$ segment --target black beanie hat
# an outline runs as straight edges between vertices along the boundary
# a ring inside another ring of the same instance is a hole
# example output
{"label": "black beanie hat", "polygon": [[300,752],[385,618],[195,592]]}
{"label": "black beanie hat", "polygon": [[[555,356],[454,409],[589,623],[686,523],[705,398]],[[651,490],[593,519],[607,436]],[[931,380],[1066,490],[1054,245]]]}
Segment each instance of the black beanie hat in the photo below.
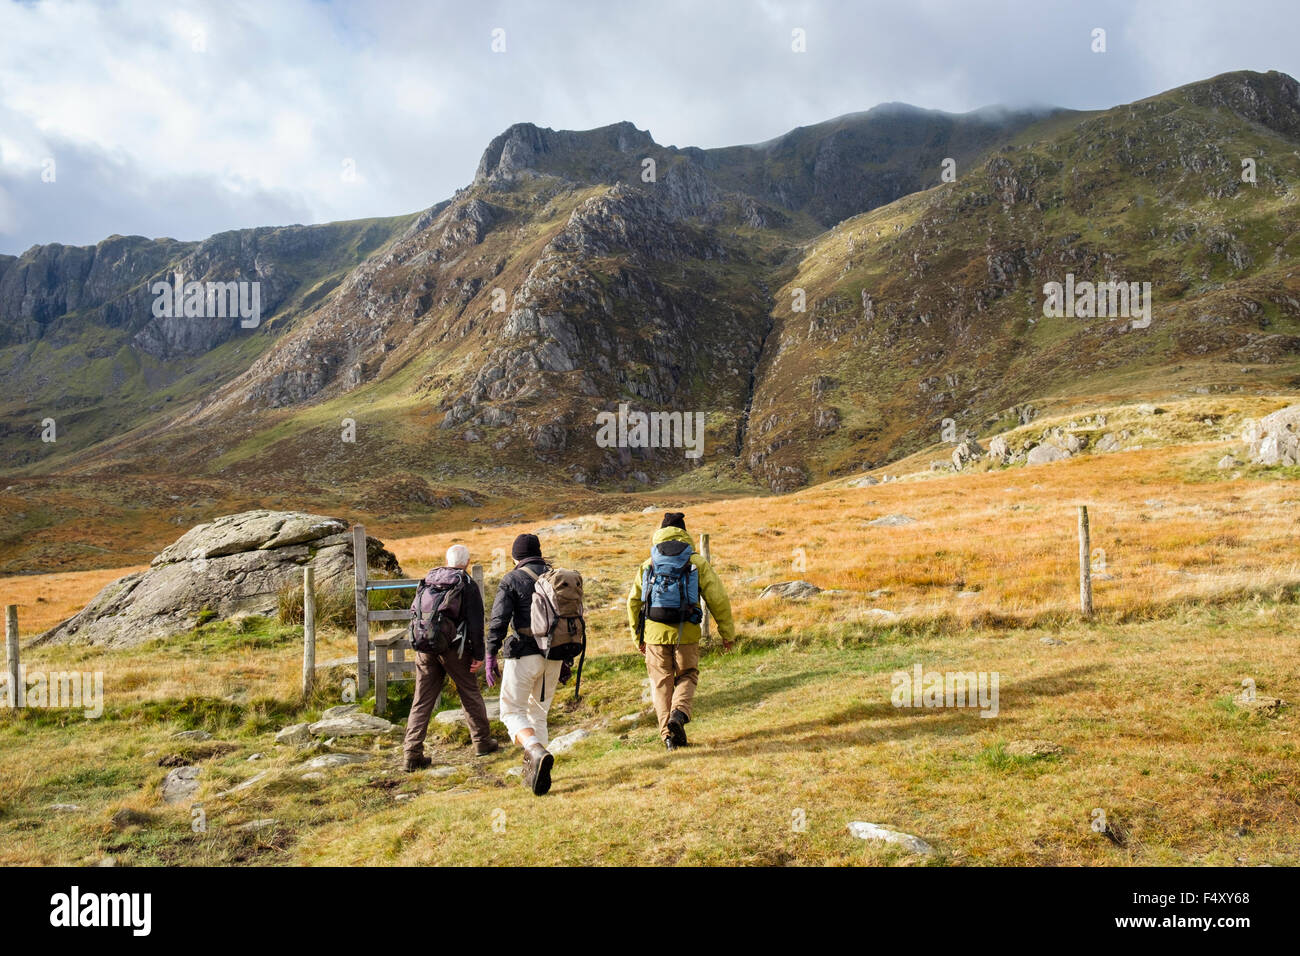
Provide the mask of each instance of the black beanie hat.
{"label": "black beanie hat", "polygon": [[512,556],[517,562],[527,558],[540,558],[542,554],[538,537],[533,534],[525,533],[517,536],[512,546]]}
{"label": "black beanie hat", "polygon": [[660,528],[675,527],[685,531],[684,513],[673,512],[669,512],[664,515]]}

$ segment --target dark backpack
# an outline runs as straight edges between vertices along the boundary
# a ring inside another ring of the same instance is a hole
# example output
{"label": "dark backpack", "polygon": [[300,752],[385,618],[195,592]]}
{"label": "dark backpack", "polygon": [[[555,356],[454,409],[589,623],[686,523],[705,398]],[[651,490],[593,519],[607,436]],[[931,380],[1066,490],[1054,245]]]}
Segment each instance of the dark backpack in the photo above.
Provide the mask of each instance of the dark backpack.
{"label": "dark backpack", "polygon": [[643,613],[649,620],[664,624],[677,625],[679,642],[685,622],[700,624],[704,616],[699,605],[699,585],[698,572],[690,559],[694,552],[690,544],[670,539],[654,546],[651,551],[651,560],[644,573],[642,584]]}
{"label": "dark backpack", "polygon": [[[435,655],[448,651],[456,641],[458,632],[463,635],[464,593],[468,579],[463,571],[453,568],[437,568],[430,571],[418,586],[411,608],[410,640],[414,650]],[[465,656],[464,636],[460,640],[460,656]]]}

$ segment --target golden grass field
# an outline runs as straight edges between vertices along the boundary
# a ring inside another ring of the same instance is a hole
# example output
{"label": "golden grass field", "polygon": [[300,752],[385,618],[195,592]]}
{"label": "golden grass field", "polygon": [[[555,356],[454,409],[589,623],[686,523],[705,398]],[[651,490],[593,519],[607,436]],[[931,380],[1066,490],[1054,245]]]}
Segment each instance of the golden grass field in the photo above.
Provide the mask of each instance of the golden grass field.
{"label": "golden grass field", "polygon": [[[1228,444],[1203,442],[970,474],[928,474],[860,489],[832,483],[790,495],[714,502],[686,509],[689,530],[711,534],[714,564],[731,594],[740,643],[730,654],[713,647],[705,656],[690,749],[664,754],[640,696],[644,669],[627,632],[623,598],[661,514],[611,513],[386,541],[412,575],[438,563],[448,543],[465,542],[486,568],[490,593],[516,532],[538,530],[550,558],[585,571],[592,639],[581,705],[560,692],[553,734],[583,726],[593,734],[557,760],[553,793],[539,802],[506,773],[519,759],[511,747],[483,762],[469,758],[465,730],[432,731],[428,750],[447,775],[403,774],[395,739],[335,744],[370,756],[369,762],[303,779],[302,757],[272,743],[275,730],[339,702],[336,668],[307,703],[299,702],[300,629],[262,621],[206,625],[184,638],[112,653],[84,647],[38,647],[24,653],[26,668],[103,670],[108,708],[100,721],[48,710],[0,714],[0,863],[201,863],[1062,864],[1294,864],[1300,860],[1300,787],[1293,707],[1263,717],[1232,702],[1248,677],[1261,694],[1294,701],[1299,693],[1300,493],[1292,477],[1259,469],[1215,470]],[[920,662],[926,670],[997,672],[1001,681],[1000,715],[988,720],[969,708],[898,709],[890,703],[891,674]],[[80,607],[115,571],[0,579],[5,603],[19,603],[25,636]],[[207,831],[195,833],[187,810],[161,804],[157,789],[169,761],[201,764]],[[1076,523],[1077,503],[1089,504],[1097,567],[1094,620],[1078,619]],[[922,836],[937,852],[922,858],[851,838],[845,828],[851,819],[876,822]],[[757,598],[761,586],[795,578],[827,590],[804,603]],[[1063,751],[1048,757],[1014,757],[1005,746],[1022,740],[1051,740]],[[354,652],[350,633],[323,634],[320,660]],[[1120,846],[1089,827],[1098,808],[1129,834]],[[182,729],[207,729],[212,742],[181,742],[170,735]],[[235,796],[217,794],[263,770],[270,775]],[[883,528],[870,523],[885,515],[908,515],[915,523]]]}

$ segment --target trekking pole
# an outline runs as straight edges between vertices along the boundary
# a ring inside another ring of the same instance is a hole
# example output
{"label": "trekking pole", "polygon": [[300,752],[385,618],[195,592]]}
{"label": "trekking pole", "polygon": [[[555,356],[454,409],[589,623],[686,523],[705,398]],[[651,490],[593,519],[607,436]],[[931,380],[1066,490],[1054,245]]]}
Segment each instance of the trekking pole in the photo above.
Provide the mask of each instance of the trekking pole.
{"label": "trekking pole", "polygon": [[[700,599],[703,612],[702,623],[702,643],[710,641],[710,617],[707,602],[701,594]],[[706,563],[710,563],[710,534],[702,533],[700,537],[700,552]]]}

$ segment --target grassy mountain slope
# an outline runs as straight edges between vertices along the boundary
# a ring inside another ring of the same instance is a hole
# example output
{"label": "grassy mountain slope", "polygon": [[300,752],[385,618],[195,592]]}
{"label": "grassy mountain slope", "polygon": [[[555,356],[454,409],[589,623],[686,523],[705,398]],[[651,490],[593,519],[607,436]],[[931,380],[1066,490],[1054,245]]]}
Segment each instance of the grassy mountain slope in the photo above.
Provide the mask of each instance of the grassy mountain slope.
{"label": "grassy mountain slope", "polygon": [[[1295,80],[1280,74],[1233,73],[1092,116],[1049,120],[1040,140],[1031,126],[1016,144],[1001,148],[956,180],[846,221],[809,244],[796,276],[776,293],[775,327],[759,371],[745,459],[751,471],[777,489],[881,463],[936,440],[947,417],[963,432],[991,434],[1022,406],[1050,394],[1094,402],[1097,395],[1158,397],[1200,390],[1295,388],[1300,382],[1300,275],[1296,271],[1300,214],[1294,185],[1300,177],[1300,107]],[[1142,330],[1116,320],[1043,317],[1043,284],[1064,281],[1068,272],[1080,280],[1151,282],[1154,301],[1152,325]],[[1256,159],[1257,183],[1241,182],[1242,158]],[[796,288],[806,294],[807,311],[792,311]]]}
{"label": "grassy mountain slope", "polygon": [[[1226,444],[1209,441],[984,474],[947,475],[857,489],[828,484],[785,496],[718,502],[689,509],[691,531],[712,533],[715,564],[730,592],[741,640],[734,653],[706,650],[690,749],[665,755],[642,697],[643,663],[631,645],[622,608],[629,574],[643,556],[657,518],[632,509],[579,516],[557,529],[510,525],[398,540],[377,526],[409,571],[430,565],[451,540],[466,541],[496,583],[491,553],[525,528],[540,531],[548,553],[587,574],[593,642],[580,705],[564,690],[554,712],[554,735],[582,727],[592,734],[558,759],[546,814],[510,773],[519,758],[509,749],[484,761],[468,757],[465,729],[435,724],[429,744],[438,774],[402,774],[397,739],[334,744],[362,761],[305,778],[307,756],[273,744],[275,730],[336,705],[346,667],[323,671],[317,694],[304,705],[298,698],[301,628],[260,619],[211,623],[180,639],[122,651],[45,646],[24,651],[28,670],[102,669],[108,706],[99,721],[70,710],[1,711],[0,832],[0,862],[19,863],[252,864],[316,863],[831,864],[1285,864],[1295,858],[1300,808],[1292,706],[1267,716],[1233,701],[1248,677],[1261,695],[1297,699],[1293,488],[1286,469],[1244,468],[1236,478],[1208,468]],[[999,715],[984,719],[975,708],[897,708],[891,705],[893,674],[923,670],[999,673]],[[1092,505],[1094,544],[1106,550],[1106,576],[1096,578],[1097,619],[1077,620],[1073,507],[1077,499]],[[160,802],[158,784],[171,766],[199,765],[207,830],[195,833],[189,809]],[[852,839],[845,825],[859,819],[917,834],[935,847],[935,856],[917,857]],[[827,590],[803,603],[758,598],[762,586],[800,576]],[[20,621],[69,582],[26,577]],[[325,631],[318,659],[352,654],[351,634]],[[1111,841],[1091,828],[1099,807],[1124,837]],[[1055,744],[1060,752],[1018,756],[1026,740]],[[890,527],[869,523],[886,514],[907,514],[915,523]],[[173,738],[190,728],[215,735],[204,743]]]}

